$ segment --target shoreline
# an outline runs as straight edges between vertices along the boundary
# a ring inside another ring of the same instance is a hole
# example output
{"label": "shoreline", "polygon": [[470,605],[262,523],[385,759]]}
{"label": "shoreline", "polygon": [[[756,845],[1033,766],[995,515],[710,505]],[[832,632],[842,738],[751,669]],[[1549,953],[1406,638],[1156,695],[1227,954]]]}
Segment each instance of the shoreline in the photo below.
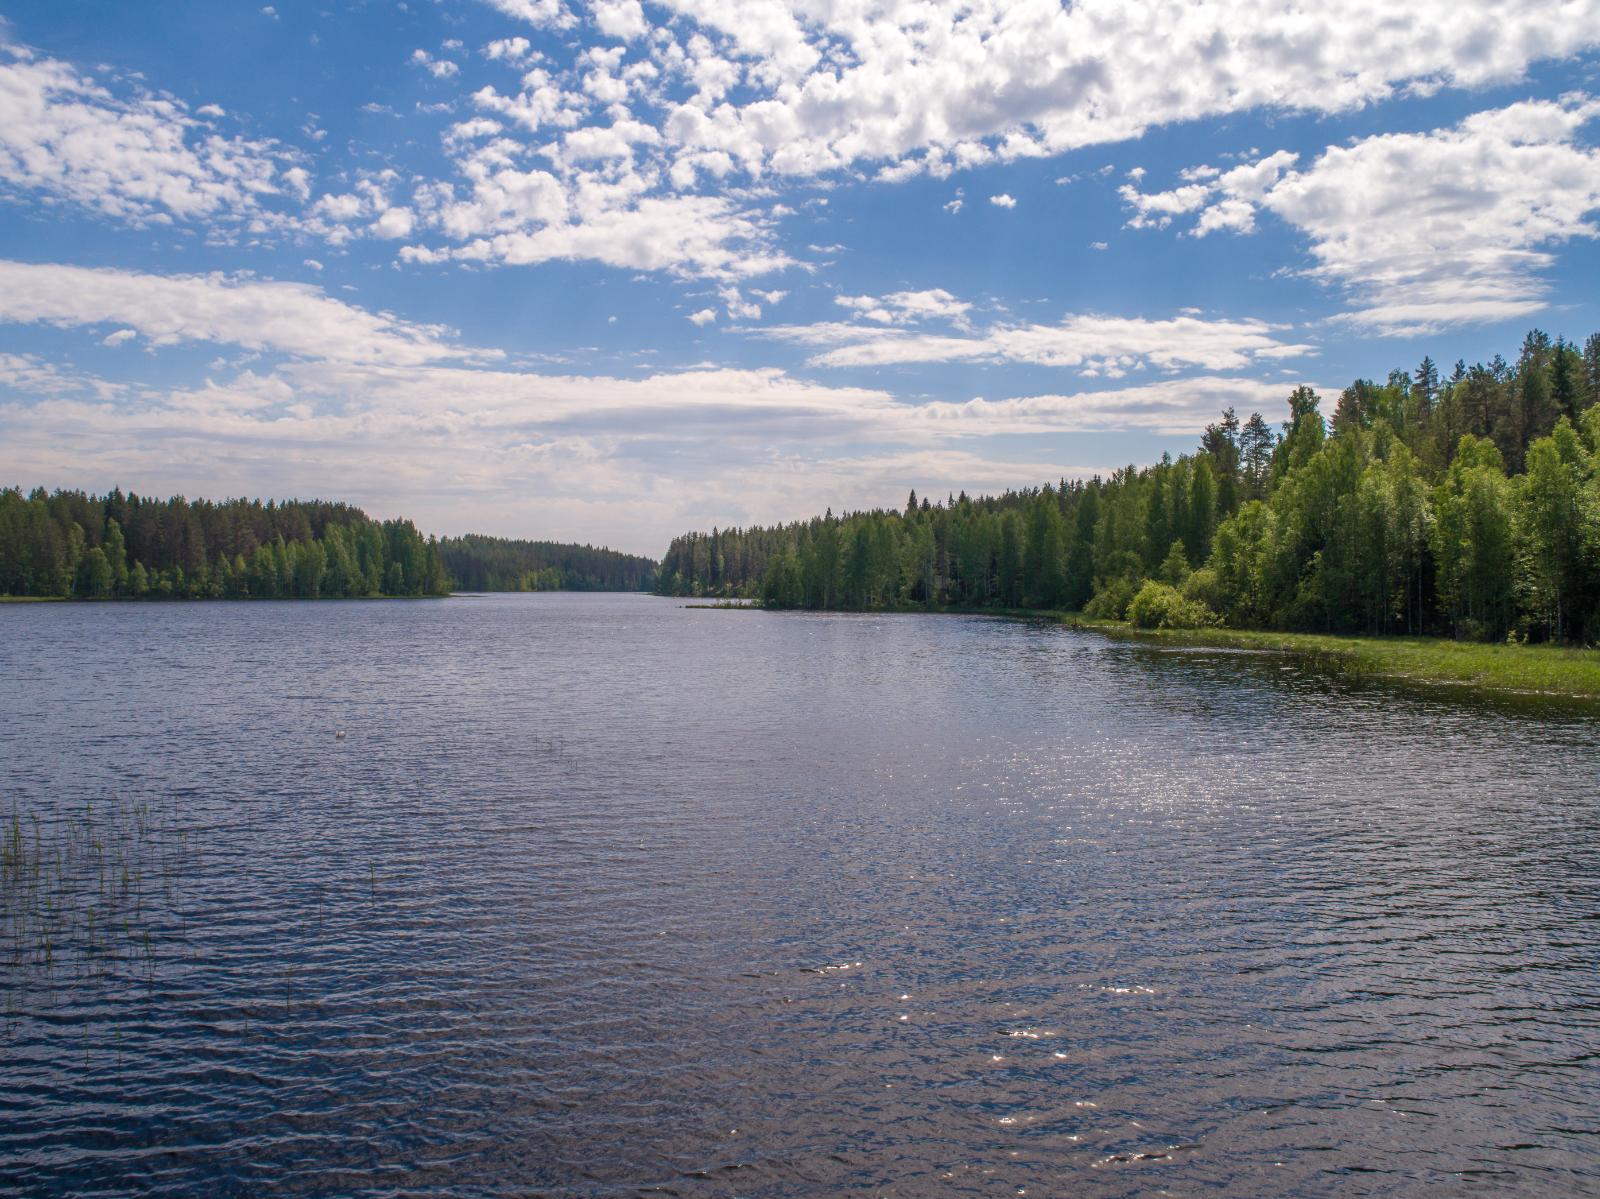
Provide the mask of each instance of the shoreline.
{"label": "shoreline", "polygon": [[[1410,683],[1461,687],[1485,694],[1556,697],[1561,699],[1600,700],[1600,649],[1542,644],[1534,645],[1458,641],[1436,637],[1394,635],[1320,634],[1222,628],[1136,629],[1129,622],[1090,617],[1078,612],[1047,609],[946,607],[931,608],[820,609],[816,611],[874,614],[970,615],[1056,621],[1067,627],[1121,641],[1173,647],[1238,649],[1294,656],[1331,673]],[[734,604],[699,601],[683,606],[706,610],[741,608],[772,612],[757,603]]]}
{"label": "shoreline", "polygon": [[1219,628],[1141,630],[1121,622],[1071,615],[1063,618],[1068,627],[1095,632],[1116,640],[1168,646],[1239,649],[1298,656],[1334,672],[1396,681],[1465,687],[1486,693],[1543,696],[1589,700],[1600,699],[1600,650],[1564,646],[1469,642],[1434,637],[1299,633]]}

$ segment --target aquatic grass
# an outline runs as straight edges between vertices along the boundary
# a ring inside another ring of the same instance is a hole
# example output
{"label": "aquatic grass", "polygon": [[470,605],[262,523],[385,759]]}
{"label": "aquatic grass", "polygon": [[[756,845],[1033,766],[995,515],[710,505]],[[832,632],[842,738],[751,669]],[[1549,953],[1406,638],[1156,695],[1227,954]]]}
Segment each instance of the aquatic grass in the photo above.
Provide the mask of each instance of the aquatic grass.
{"label": "aquatic grass", "polygon": [[1069,616],[1066,623],[1114,637],[1158,644],[1245,649],[1292,654],[1310,668],[1337,675],[1396,679],[1435,684],[1454,684],[1489,692],[1536,694],[1581,698],[1600,698],[1600,650],[1565,646],[1470,642],[1433,638],[1392,636],[1386,637],[1291,633],[1217,628],[1176,630],[1135,630],[1124,622]]}
{"label": "aquatic grass", "polygon": [[152,970],[161,937],[150,914],[157,898],[172,902],[175,884],[191,852],[191,841],[170,813],[145,802],[110,801],[50,814],[23,813],[14,806],[0,825],[0,965],[4,965],[5,1014],[14,1017],[21,1005],[20,994],[38,985],[50,987],[66,973],[80,979],[108,980],[140,965]]}

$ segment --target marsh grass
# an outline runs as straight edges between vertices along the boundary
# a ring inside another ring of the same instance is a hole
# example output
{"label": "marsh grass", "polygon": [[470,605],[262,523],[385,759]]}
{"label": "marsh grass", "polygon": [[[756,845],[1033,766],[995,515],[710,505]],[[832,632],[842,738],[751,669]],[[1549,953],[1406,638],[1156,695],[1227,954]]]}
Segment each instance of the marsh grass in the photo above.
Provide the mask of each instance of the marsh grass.
{"label": "marsh grass", "polygon": [[1343,676],[1397,679],[1424,683],[1459,685],[1486,692],[1600,699],[1600,650],[1551,645],[1467,642],[1439,638],[1347,636],[1222,629],[1136,630],[1124,623],[1073,616],[1066,618],[1071,625],[1117,637],[1161,644],[1249,649],[1290,654],[1312,669]]}
{"label": "marsh grass", "polygon": [[4,1016],[17,1014],[22,995],[63,983],[135,977],[152,969],[169,921],[154,919],[171,913],[193,849],[189,831],[177,823],[171,812],[145,801],[130,802],[102,801],[64,812],[26,813],[12,806],[0,827],[0,987],[4,992]]}

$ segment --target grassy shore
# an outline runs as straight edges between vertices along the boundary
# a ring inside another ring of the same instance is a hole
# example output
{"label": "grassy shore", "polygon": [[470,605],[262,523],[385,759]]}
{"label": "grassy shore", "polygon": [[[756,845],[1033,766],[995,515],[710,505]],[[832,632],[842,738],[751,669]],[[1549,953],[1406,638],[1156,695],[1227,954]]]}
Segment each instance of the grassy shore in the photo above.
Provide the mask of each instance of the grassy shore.
{"label": "grassy shore", "polygon": [[1486,691],[1600,698],[1600,650],[1541,645],[1490,644],[1421,637],[1376,637],[1287,633],[1228,629],[1138,630],[1125,623],[1067,615],[1066,623],[1119,638],[1180,646],[1208,646],[1290,653],[1324,661],[1334,668],[1353,673],[1430,683],[1463,685]]}

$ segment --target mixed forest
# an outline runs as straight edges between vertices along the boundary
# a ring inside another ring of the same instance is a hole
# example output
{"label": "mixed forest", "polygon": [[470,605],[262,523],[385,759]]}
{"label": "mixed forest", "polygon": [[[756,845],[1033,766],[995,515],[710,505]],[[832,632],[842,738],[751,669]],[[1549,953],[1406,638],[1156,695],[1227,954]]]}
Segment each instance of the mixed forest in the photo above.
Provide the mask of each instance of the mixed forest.
{"label": "mixed forest", "polygon": [[1305,386],[1292,391],[1282,425],[1228,411],[1205,429],[1195,452],[1145,468],[987,497],[909,498],[904,508],[822,516],[791,524],[686,534],[671,542],[657,587],[664,594],[749,597],[776,608],[856,609],[963,608],[1079,610],[1148,627],[1227,626],[1309,631],[1436,634],[1465,639],[1600,641],[1600,333],[1579,345],[1534,330],[1515,357],[1441,371],[1430,357],[1381,381],[1357,379],[1325,411],[1323,397]]}

